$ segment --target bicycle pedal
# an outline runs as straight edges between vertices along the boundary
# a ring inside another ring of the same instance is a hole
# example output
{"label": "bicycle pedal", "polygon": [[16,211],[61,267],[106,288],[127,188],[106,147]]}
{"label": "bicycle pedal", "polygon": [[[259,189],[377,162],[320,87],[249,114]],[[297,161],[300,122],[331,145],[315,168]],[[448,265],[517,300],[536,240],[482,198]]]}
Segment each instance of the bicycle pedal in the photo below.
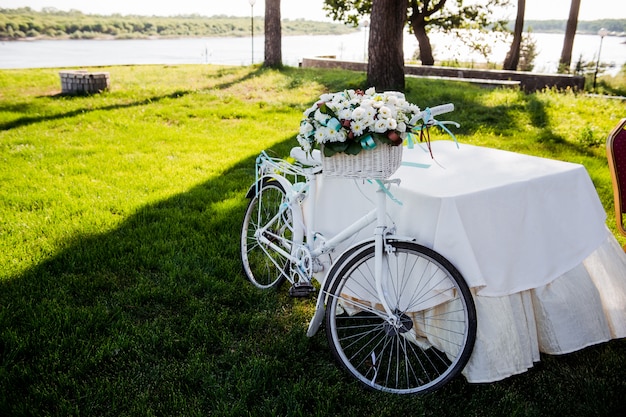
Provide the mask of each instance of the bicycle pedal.
{"label": "bicycle pedal", "polygon": [[296,283],[290,287],[289,292],[290,297],[308,297],[315,293],[315,288],[312,284],[308,283]]}

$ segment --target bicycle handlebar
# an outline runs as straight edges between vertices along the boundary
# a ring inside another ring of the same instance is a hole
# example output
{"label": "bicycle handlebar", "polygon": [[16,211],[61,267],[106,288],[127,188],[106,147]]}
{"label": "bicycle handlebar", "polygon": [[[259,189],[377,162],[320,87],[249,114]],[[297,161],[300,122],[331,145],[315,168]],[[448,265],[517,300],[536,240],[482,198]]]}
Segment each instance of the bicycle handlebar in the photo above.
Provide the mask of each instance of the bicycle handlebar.
{"label": "bicycle handlebar", "polygon": [[444,104],[436,106],[431,108],[427,108],[423,111],[412,118],[409,124],[414,125],[420,120],[422,120],[426,123],[429,123],[431,119],[435,116],[446,113],[454,111],[454,103],[447,103],[449,104]]}

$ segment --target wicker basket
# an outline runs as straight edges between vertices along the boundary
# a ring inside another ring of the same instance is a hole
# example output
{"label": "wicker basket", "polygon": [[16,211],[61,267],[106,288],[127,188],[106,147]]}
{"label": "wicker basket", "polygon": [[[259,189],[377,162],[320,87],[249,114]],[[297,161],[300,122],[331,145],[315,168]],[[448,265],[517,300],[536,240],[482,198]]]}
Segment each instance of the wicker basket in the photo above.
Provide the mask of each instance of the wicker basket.
{"label": "wicker basket", "polygon": [[402,159],[402,152],[403,146],[394,146],[378,143],[374,149],[370,150],[362,150],[358,155],[351,155],[343,153],[338,153],[330,157],[325,157],[322,150],[322,158],[323,174],[327,176],[336,176],[353,178],[386,179],[390,177],[400,166]]}

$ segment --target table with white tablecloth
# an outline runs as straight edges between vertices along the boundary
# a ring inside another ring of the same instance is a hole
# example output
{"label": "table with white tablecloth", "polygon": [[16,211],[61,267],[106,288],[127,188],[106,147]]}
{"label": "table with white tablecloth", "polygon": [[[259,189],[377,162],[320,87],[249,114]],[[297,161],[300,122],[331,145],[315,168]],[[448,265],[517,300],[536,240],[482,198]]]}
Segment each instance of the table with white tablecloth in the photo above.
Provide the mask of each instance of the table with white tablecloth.
{"label": "table with white tablecloth", "polygon": [[[392,178],[401,178],[401,185],[389,188],[393,198],[388,200],[387,211],[397,228],[396,234],[410,237],[442,254],[456,266],[472,290],[476,304],[478,324],[475,349],[463,373],[470,382],[491,382],[526,371],[539,359],[539,352],[554,354],[567,353],[614,338],[626,338],[626,255],[605,225],[606,215],[587,172],[581,165],[447,141],[431,142],[432,154],[424,145],[403,151],[403,164]],[[318,183],[316,206],[315,229],[327,236],[331,236],[374,207],[374,191],[377,186],[369,181],[324,177]],[[372,228],[367,228],[344,246],[372,236]]]}

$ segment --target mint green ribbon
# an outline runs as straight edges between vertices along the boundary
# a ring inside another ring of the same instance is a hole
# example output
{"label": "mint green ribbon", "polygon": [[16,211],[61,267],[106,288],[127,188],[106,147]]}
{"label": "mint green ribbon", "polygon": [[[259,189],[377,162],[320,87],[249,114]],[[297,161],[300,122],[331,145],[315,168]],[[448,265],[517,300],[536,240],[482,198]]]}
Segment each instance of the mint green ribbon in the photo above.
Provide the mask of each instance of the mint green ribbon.
{"label": "mint green ribbon", "polygon": [[372,150],[376,148],[376,144],[371,135],[369,134],[360,139],[360,143],[361,147],[365,150]]}
{"label": "mint green ribbon", "polygon": [[327,122],[326,126],[336,131],[339,131],[341,128],[341,123],[336,118],[332,118]]}
{"label": "mint green ribbon", "polygon": [[432,121],[434,125],[439,127],[449,135],[452,137],[458,149],[459,147],[458,141],[456,137],[445,125],[447,124],[451,124],[458,128],[461,126],[457,123],[452,121],[439,121],[435,119],[431,116],[430,108],[426,108],[424,111],[425,115],[423,118],[424,122],[422,125],[413,127],[407,136],[407,148],[412,149],[415,143],[415,136],[412,132],[420,131],[429,128],[428,122]]}
{"label": "mint green ribbon", "polygon": [[404,166],[418,168],[423,168],[425,169],[430,167],[432,165],[428,164],[425,164],[413,162],[403,161],[402,160],[401,165]]}
{"label": "mint green ribbon", "polygon": [[[438,121],[433,119],[434,121],[434,125],[439,127],[443,130],[449,135],[453,138],[458,148],[458,141],[456,137],[445,125],[447,124],[451,124],[458,128],[461,126],[457,123],[452,121]],[[421,125],[419,126],[413,127],[407,136],[407,139],[411,139],[408,142],[411,149],[414,143],[418,143],[413,139],[416,135],[411,132],[421,131],[430,127],[425,125]]]}
{"label": "mint green ribbon", "polygon": [[[401,206],[403,205],[402,201],[398,200],[389,190],[381,180],[378,179],[374,181],[376,182],[376,183],[391,200]],[[372,182],[369,180],[368,180],[368,181]]]}
{"label": "mint green ribbon", "polygon": [[407,148],[409,149],[413,149],[418,140],[416,140],[416,135],[410,131],[408,132],[407,133]]}

